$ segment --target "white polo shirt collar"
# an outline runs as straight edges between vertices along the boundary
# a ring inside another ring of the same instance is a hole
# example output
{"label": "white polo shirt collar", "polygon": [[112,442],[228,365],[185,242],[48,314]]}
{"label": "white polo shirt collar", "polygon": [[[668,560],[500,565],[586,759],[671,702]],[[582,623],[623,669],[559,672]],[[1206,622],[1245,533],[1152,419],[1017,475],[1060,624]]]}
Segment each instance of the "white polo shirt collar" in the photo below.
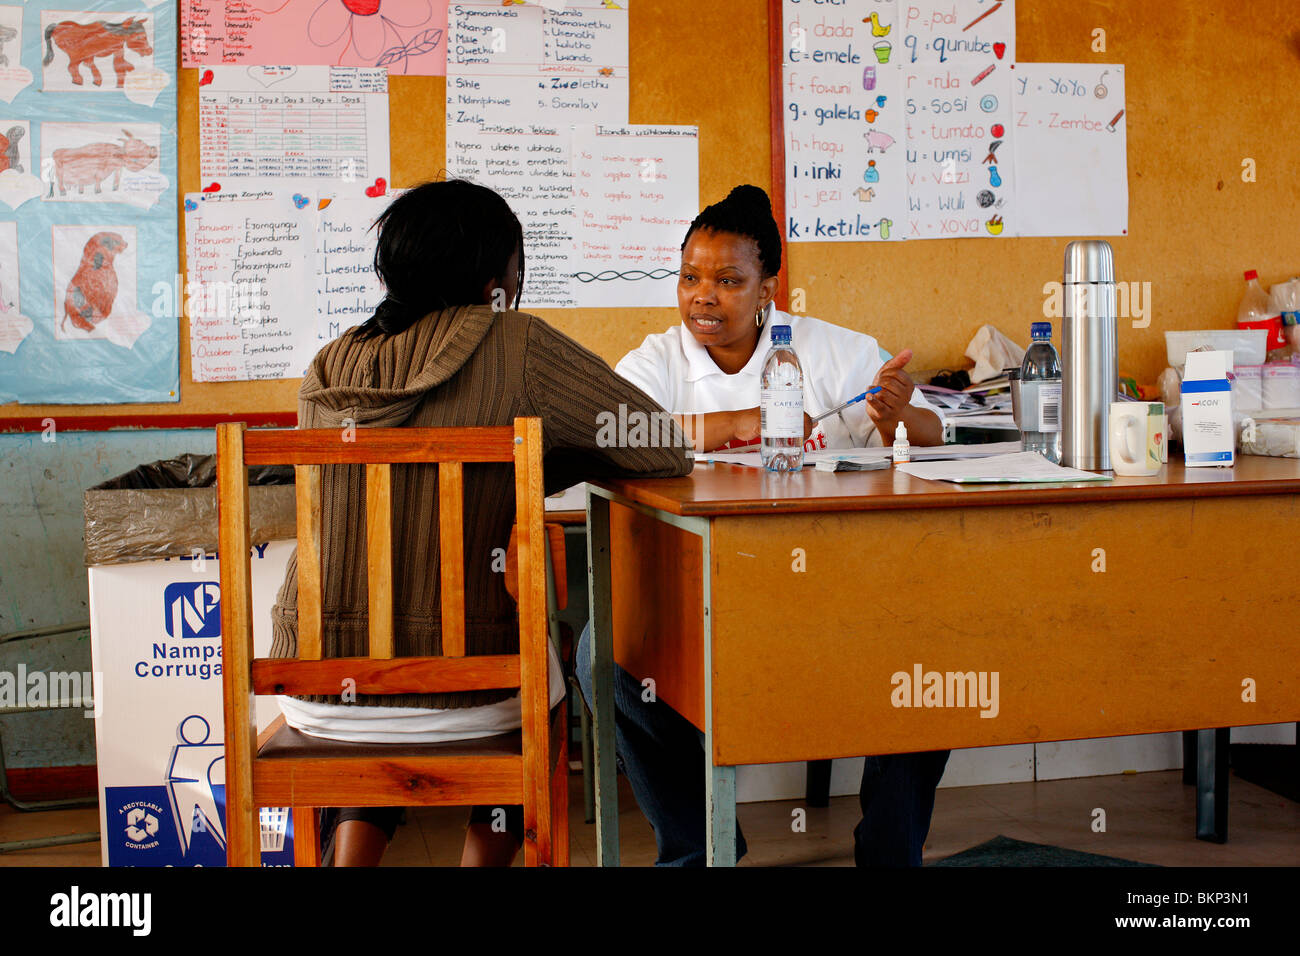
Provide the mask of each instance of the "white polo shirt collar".
{"label": "white polo shirt collar", "polygon": [[[680,330],[681,345],[686,362],[686,368],[683,377],[686,381],[696,382],[710,375],[728,375],[719,368],[705,346],[699,343],[683,319]],[[761,375],[763,362],[768,350],[764,345],[763,340],[765,333],[770,333],[770,325],[774,309],[773,303],[769,302],[765,309],[763,325],[760,330],[760,340],[746,365],[735,375]]]}

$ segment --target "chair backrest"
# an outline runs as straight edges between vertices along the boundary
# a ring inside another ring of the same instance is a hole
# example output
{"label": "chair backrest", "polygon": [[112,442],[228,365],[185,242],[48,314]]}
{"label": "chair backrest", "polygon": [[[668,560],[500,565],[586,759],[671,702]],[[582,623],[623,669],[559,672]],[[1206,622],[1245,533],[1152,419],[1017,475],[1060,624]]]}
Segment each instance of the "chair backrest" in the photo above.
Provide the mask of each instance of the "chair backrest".
{"label": "chair backrest", "polygon": [[[524,791],[544,797],[549,739],[549,697],[547,684],[548,558],[544,520],[541,420],[517,417],[512,427],[247,430],[243,422],[217,425],[217,475],[228,814],[252,804],[252,765],[256,751],[254,694],[338,695],[345,689],[361,694],[461,691],[519,687],[523,713]],[[463,521],[463,463],[513,463],[515,479],[520,654],[465,656]],[[437,463],[439,498],[442,657],[393,657],[391,465]],[[298,558],[298,658],[255,660],[253,650],[247,466],[290,463],[295,467]],[[321,465],[365,465],[369,643],[369,657],[322,659]]]}

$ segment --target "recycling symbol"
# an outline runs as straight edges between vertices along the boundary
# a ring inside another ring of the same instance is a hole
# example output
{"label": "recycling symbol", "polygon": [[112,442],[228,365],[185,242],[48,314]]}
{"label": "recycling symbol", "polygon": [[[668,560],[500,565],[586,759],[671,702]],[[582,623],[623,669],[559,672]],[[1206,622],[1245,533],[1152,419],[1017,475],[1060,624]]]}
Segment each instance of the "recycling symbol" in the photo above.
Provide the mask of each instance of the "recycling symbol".
{"label": "recycling symbol", "polygon": [[158,820],[150,813],[139,806],[130,810],[127,816],[126,833],[129,839],[140,844],[157,833],[159,826]]}

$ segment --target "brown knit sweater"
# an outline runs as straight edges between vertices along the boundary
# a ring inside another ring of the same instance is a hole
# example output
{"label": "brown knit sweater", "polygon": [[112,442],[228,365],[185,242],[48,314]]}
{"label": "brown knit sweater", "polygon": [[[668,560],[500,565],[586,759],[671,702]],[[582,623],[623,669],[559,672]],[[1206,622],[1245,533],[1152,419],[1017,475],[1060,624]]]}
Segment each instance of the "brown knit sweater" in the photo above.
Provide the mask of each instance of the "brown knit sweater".
{"label": "brown knit sweater", "polygon": [[[679,432],[677,447],[599,448],[597,415],[605,411],[663,411],[645,393],[616,375],[603,360],[534,316],[473,305],[430,314],[401,334],[361,341],[351,332],[328,344],[314,359],[299,392],[299,428],[345,428],[349,418],[359,427],[509,426],[518,415],[542,418],[546,493],[550,494],[589,478],[630,474],[658,477],[685,475],[692,467]],[[437,465],[394,466],[392,475],[393,535],[394,647],[396,657],[441,655]],[[471,655],[518,653],[518,628],[515,608],[500,571],[493,571],[493,549],[506,547],[515,516],[513,469],[505,464],[466,464],[464,472],[466,652]],[[323,656],[364,656],[368,644],[364,467],[339,465],[322,467]],[[454,708],[492,703],[514,695],[511,689],[465,693],[357,695],[355,705]],[[273,610],[273,657],[297,656],[297,560],[294,554]],[[317,696],[303,699],[339,704],[339,696]]]}

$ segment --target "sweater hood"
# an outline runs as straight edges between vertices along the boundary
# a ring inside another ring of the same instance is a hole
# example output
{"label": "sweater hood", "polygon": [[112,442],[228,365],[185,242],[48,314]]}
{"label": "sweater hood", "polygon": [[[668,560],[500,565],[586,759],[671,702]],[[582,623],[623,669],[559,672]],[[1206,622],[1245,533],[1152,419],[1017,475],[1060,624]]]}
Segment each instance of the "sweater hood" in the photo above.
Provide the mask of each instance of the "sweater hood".
{"label": "sweater hood", "polygon": [[497,315],[489,305],[458,306],[427,315],[399,334],[361,340],[351,331],[326,345],[313,360],[299,390],[299,427],[341,427],[348,418],[359,427],[395,427],[405,422],[428,391],[447,381],[465,365],[485,336]]}

